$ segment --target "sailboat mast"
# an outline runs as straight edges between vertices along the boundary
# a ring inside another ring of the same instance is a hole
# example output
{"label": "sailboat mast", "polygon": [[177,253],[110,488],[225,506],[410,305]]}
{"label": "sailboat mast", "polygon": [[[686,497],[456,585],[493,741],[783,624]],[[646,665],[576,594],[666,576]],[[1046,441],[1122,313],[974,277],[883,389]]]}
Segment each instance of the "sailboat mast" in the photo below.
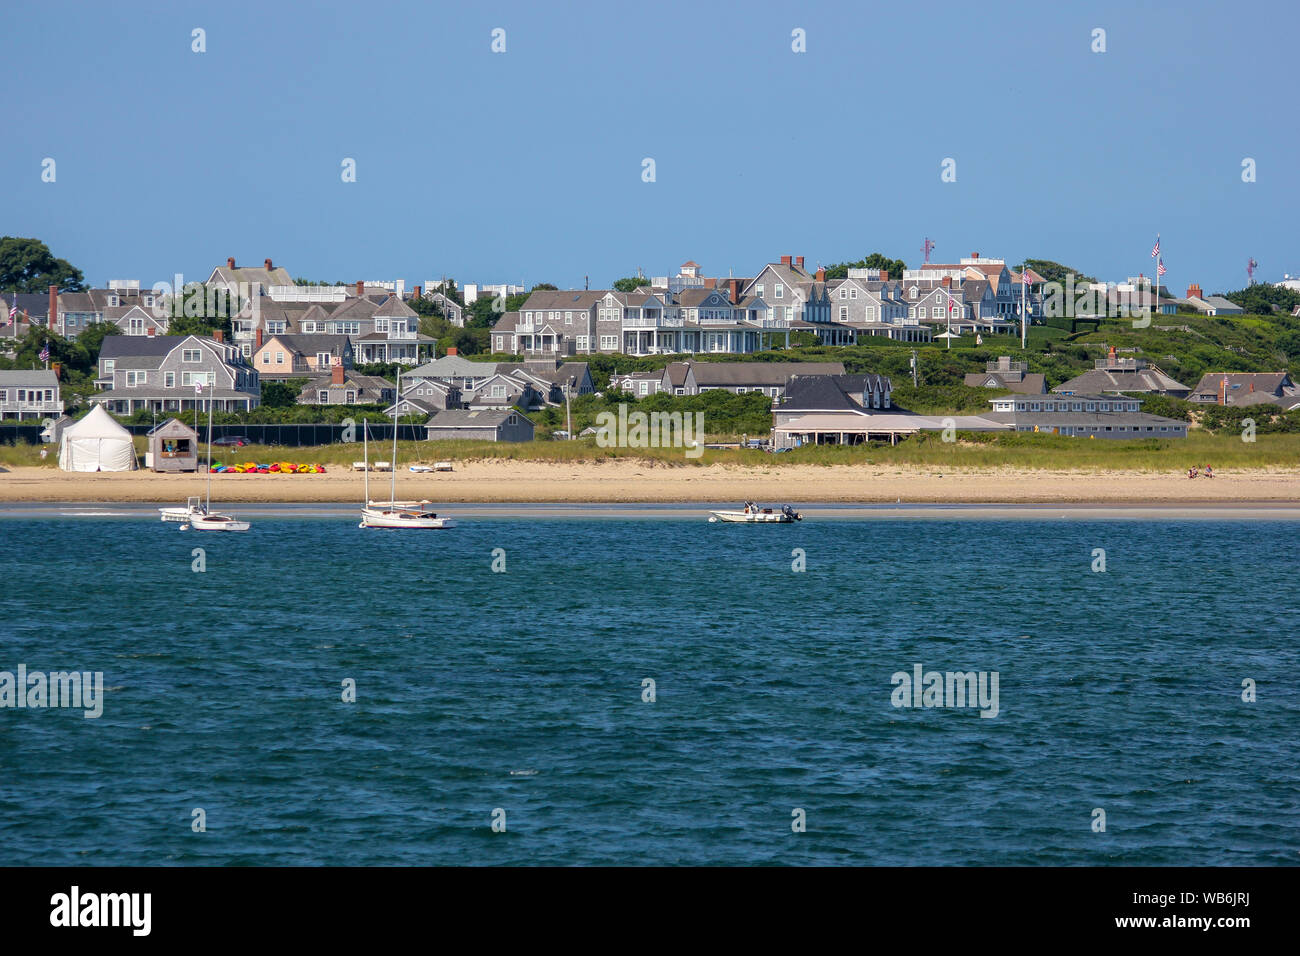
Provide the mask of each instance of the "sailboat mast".
{"label": "sailboat mast", "polygon": [[393,445],[391,469],[390,509],[395,507],[395,482],[397,459],[397,433],[400,408],[401,386],[401,372],[400,367],[397,374],[397,384],[396,388],[397,402],[394,406],[394,422]]}
{"label": "sailboat mast", "polygon": [[365,463],[364,476],[364,497],[363,508],[368,508],[370,500],[368,487],[369,483],[368,442],[368,425],[363,416],[363,447]]}
{"label": "sailboat mast", "polygon": [[211,512],[210,499],[211,478],[212,470],[212,402],[209,398],[208,448],[207,486],[206,489],[206,510]]}

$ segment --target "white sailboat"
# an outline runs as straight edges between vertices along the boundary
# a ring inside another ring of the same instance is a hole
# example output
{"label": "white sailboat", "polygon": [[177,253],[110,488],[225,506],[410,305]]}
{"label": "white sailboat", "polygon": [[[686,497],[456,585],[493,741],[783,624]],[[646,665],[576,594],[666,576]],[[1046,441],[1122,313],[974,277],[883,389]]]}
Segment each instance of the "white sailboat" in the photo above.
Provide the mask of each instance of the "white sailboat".
{"label": "white sailboat", "polygon": [[[440,515],[426,509],[427,501],[398,501],[395,495],[395,484],[397,469],[397,443],[398,409],[394,409],[394,430],[390,485],[390,500],[385,503],[370,500],[369,492],[368,428],[363,421],[363,443],[365,462],[365,501],[361,514],[360,528],[408,529],[422,529],[426,530],[450,528],[455,526],[455,518]],[[401,395],[400,374],[399,370],[396,394]]]}
{"label": "white sailboat", "polygon": [[211,512],[212,439],[213,405],[209,400],[207,483],[206,488],[206,499],[201,503],[197,497],[188,498],[186,509],[174,508],[161,508],[163,521],[182,521],[181,530],[189,528],[201,531],[247,532],[250,527],[250,522],[241,520],[231,515]]}

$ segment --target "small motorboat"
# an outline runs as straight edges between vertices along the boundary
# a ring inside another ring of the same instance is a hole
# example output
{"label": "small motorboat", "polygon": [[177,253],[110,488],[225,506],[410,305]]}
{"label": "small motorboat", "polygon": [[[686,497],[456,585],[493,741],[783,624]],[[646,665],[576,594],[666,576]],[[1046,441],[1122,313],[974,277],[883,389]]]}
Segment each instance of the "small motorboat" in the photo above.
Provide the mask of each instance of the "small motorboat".
{"label": "small motorboat", "polygon": [[186,507],[165,507],[159,508],[162,522],[173,522],[188,523],[193,519],[207,514],[207,509],[204,504],[202,496],[188,497]]}
{"label": "small motorboat", "polygon": [[718,511],[710,512],[709,522],[746,523],[791,523],[802,520],[802,515],[787,505],[778,510],[770,508],[760,508],[752,502],[747,502],[741,511]]}

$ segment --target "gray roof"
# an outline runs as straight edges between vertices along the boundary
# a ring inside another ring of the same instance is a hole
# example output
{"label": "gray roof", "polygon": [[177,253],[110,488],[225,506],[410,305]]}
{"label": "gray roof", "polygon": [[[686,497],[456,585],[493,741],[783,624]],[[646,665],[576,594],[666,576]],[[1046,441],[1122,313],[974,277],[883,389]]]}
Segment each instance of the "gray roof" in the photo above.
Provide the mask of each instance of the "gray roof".
{"label": "gray roof", "polygon": [[303,354],[312,354],[323,351],[342,353],[351,346],[350,339],[347,335],[318,333],[312,334],[278,333],[265,338],[263,348],[268,347],[273,339],[291,351]]}
{"label": "gray roof", "polygon": [[471,361],[458,355],[447,355],[434,361],[427,363],[405,373],[405,378],[448,378],[481,377],[494,374],[497,367],[496,363]]}
{"label": "gray roof", "polygon": [[1181,384],[1156,368],[1148,366],[1134,369],[1116,368],[1094,369],[1086,371],[1054,388],[1053,392],[1077,391],[1096,394],[1106,392],[1190,392],[1190,387]]}
{"label": "gray roof", "polygon": [[985,387],[1000,388],[1023,394],[1042,394],[1046,391],[1044,374],[1040,373],[1026,373],[1021,377],[1009,377],[996,371],[979,373],[967,373],[964,378],[965,385],[972,387]]}
{"label": "gray roof", "polygon": [[784,399],[780,407],[782,411],[822,411],[845,410],[861,411],[862,405],[850,396],[865,391],[869,383],[879,389],[890,384],[886,377],[874,374],[850,374],[844,375],[793,376],[787,384]]}
{"label": "gray roof", "polygon": [[843,363],[837,362],[689,362],[684,364],[691,368],[696,382],[703,386],[742,386],[746,385],[783,386],[795,375],[812,376],[818,375],[837,376],[845,374]]}
{"label": "gray roof", "polygon": [[417,317],[417,313],[413,310],[397,295],[391,295],[374,313],[374,317],[387,318],[410,318]]}
{"label": "gray roof", "polygon": [[517,415],[522,419],[531,423],[529,419],[521,413],[512,409],[451,409],[440,411],[428,421],[427,425],[441,427],[460,427],[469,428],[496,427],[503,423],[512,415]]}
{"label": "gray roof", "polygon": [[54,371],[49,369],[34,369],[30,370],[0,370],[0,386],[24,386],[57,387],[59,383]]}

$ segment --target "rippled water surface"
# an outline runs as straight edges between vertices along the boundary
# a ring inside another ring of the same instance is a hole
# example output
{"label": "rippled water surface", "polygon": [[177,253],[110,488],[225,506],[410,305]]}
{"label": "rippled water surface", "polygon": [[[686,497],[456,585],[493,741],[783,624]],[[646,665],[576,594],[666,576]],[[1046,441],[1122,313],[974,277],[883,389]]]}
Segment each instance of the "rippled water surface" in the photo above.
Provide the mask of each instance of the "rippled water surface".
{"label": "rippled water surface", "polygon": [[[1300,862],[1300,653],[1297,642],[1300,525],[1288,522],[1158,521],[810,520],[794,526],[738,527],[668,519],[483,519],[427,534],[360,531],[351,518],[258,517],[248,535],[201,535],[145,518],[78,517],[0,520],[0,671],[102,670],[108,690],[100,719],[71,710],[0,709],[0,864],[1239,864]],[[982,719],[977,708],[895,708],[891,675],[924,670],[997,672],[998,716]],[[193,547],[206,549],[206,572],[192,571]],[[192,832],[194,808],[205,811],[207,832]],[[1258,701],[1242,702],[1245,679],[1256,681]],[[1106,573],[1092,571],[1095,548],[1105,549]],[[1092,832],[1096,808],[1106,811],[1106,832]],[[504,549],[505,573],[491,571],[495,548]],[[807,832],[792,832],[795,809],[805,812]],[[340,699],[347,679],[356,682],[355,704]],[[806,572],[793,572],[794,549],[804,549]],[[504,812],[505,833],[491,829],[496,809]]]}

